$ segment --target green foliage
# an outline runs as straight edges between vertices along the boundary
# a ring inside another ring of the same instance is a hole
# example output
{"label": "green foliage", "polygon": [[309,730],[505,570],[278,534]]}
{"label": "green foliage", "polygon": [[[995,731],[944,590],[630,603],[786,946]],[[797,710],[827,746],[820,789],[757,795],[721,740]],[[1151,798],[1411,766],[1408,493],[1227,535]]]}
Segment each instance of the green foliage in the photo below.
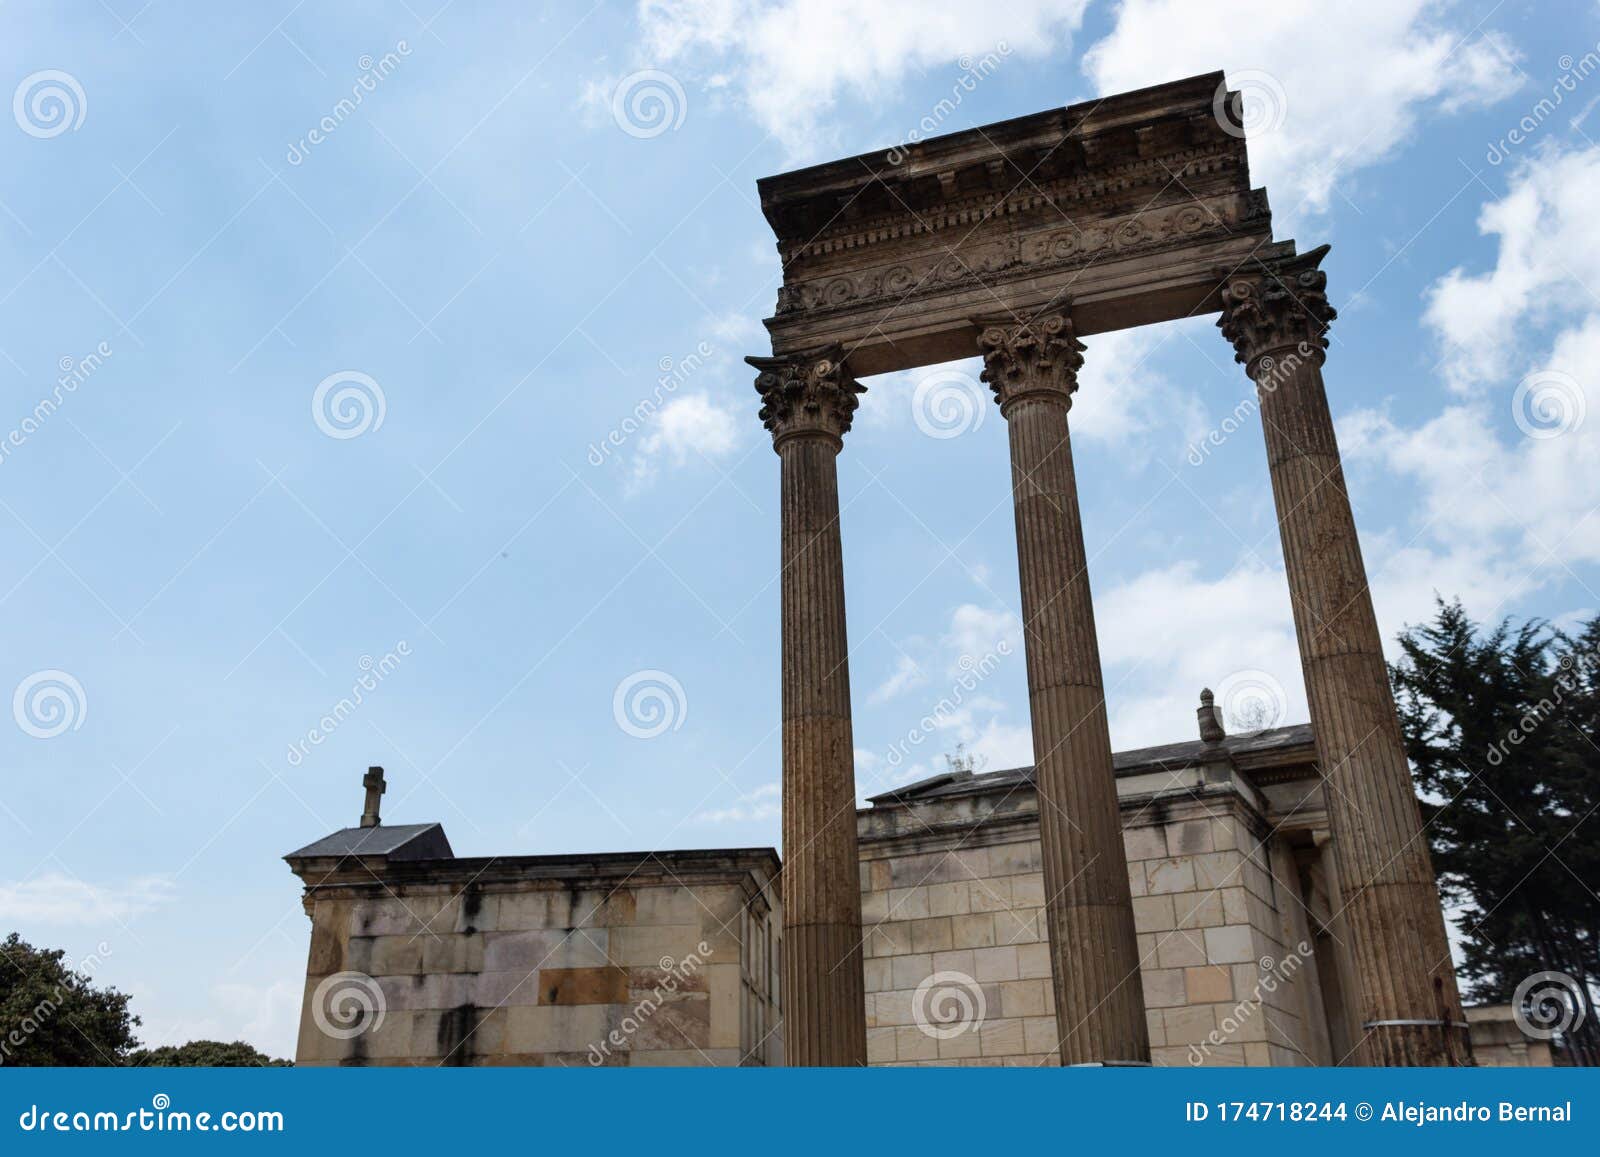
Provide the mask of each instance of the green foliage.
{"label": "green foliage", "polygon": [[140,1021],[127,1010],[130,997],[111,988],[94,988],[88,971],[95,961],[84,961],[73,967],[64,963],[64,950],[39,950],[12,932],[0,946],[0,1065],[33,1066],[63,1065],[67,1066],[120,1065],[136,1044],[132,1029]]}
{"label": "green foliage", "polygon": [[195,1040],[182,1045],[138,1050],[130,1056],[127,1063],[136,1066],[161,1067],[234,1067],[289,1066],[293,1062],[269,1057],[244,1041],[224,1042],[208,1040]]}
{"label": "green foliage", "polygon": [[[1514,627],[1507,619],[1491,629],[1474,624],[1459,603],[1440,602],[1434,620],[1401,634],[1402,658],[1390,671],[1442,893],[1457,911],[1467,996],[1481,1002],[1510,1002],[1520,981],[1538,971],[1558,971],[1572,976],[1590,994],[1600,982],[1600,899],[1591,888],[1600,876],[1600,658],[1600,616],[1573,637],[1536,620]],[[1591,1001],[1582,1029],[1563,1041],[1573,1060],[1600,1064],[1600,1040]]]}
{"label": "green foliage", "polygon": [[270,1058],[244,1042],[192,1041],[186,1044],[142,1050],[133,1032],[141,1020],[129,1013],[130,997],[110,987],[96,988],[92,982],[92,971],[101,961],[92,956],[71,966],[64,962],[65,951],[38,949],[13,932],[0,945],[0,1066],[282,1066],[292,1062]]}

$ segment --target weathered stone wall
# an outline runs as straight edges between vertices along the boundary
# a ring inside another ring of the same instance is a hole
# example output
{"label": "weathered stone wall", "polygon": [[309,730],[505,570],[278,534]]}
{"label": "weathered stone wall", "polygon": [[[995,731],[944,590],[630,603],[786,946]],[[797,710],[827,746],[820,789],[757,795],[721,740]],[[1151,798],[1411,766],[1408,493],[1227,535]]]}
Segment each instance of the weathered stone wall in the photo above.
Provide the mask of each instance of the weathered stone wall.
{"label": "weathered stone wall", "polygon": [[1511,1005],[1474,1006],[1466,1009],[1475,1064],[1488,1067],[1545,1067],[1555,1064],[1549,1041],[1527,1036],[1517,1023]]}
{"label": "weathered stone wall", "polygon": [[712,880],[647,878],[640,882],[532,878],[472,884],[470,860],[379,871],[383,884],[344,884],[313,888],[307,899],[313,928],[297,1057],[301,1064],[725,1065],[775,1063],[782,1057],[769,967],[778,933],[768,879],[741,881],[724,873]]}
{"label": "weathered stone wall", "polygon": [[[1202,766],[1119,776],[1118,783],[1153,1061],[1165,1065],[1286,1065],[1331,1063],[1318,970],[1330,962],[1318,959],[1289,835],[1270,819],[1274,806],[1234,767]],[[1057,1031],[1045,937],[1036,802],[1031,784],[998,782],[992,789],[885,800],[860,815],[869,1055],[872,1064],[1025,1065],[1057,1063]]]}

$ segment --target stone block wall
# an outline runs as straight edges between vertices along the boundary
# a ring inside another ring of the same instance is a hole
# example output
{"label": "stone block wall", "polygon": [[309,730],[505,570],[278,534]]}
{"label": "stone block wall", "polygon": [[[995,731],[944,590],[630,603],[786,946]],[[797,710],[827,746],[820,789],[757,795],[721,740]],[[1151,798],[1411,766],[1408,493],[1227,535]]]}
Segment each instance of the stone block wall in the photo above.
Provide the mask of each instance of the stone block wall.
{"label": "stone block wall", "polygon": [[1302,978],[1312,962],[1308,937],[1285,927],[1285,906],[1299,903],[1288,892],[1294,880],[1275,878],[1271,869],[1273,838],[1233,805],[1236,797],[1223,797],[1219,802],[1190,804],[1165,820],[1126,828],[1125,837],[1154,1063],[1172,1065],[1291,1065],[1315,1063],[1307,1048]]}
{"label": "stone block wall", "polygon": [[1037,833],[1009,840],[862,860],[866,998],[869,1064],[1036,1065],[1055,1051],[1056,1031],[1049,959],[1042,916],[1044,893]]}
{"label": "stone block wall", "polygon": [[[869,1063],[888,1065],[1030,1065],[1058,1063],[1058,1054],[1033,787],[1000,781],[986,797],[980,776],[965,795],[946,786],[925,798],[882,799],[860,816]],[[1288,837],[1269,821],[1269,806],[1246,779],[1226,767],[1119,777],[1129,875],[1141,958],[1141,977],[1154,1063],[1165,1065],[1288,1065],[1329,1063],[1317,958]]]}
{"label": "stone block wall", "polygon": [[776,928],[769,877],[697,879],[680,865],[679,878],[559,880],[539,876],[480,885],[461,861],[442,861],[431,870],[413,864],[402,879],[380,870],[383,886],[322,886],[307,895],[313,931],[297,1054],[300,1064],[527,1065],[733,1065],[781,1060],[774,992],[766,974]]}

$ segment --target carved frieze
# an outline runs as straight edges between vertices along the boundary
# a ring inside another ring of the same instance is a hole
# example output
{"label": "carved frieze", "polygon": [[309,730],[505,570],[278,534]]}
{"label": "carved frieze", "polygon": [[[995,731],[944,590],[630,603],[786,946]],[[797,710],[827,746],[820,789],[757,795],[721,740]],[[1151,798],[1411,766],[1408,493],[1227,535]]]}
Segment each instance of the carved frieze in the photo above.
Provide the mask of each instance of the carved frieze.
{"label": "carved frieze", "polygon": [[1072,268],[1115,257],[1227,235],[1267,212],[1260,197],[1231,195],[1208,202],[1193,201],[1155,208],[1117,218],[1091,218],[997,238],[987,237],[954,248],[929,246],[929,254],[861,271],[799,280],[789,278],[779,290],[778,316],[803,312],[810,314],[897,302],[970,285],[991,284],[1004,278]]}

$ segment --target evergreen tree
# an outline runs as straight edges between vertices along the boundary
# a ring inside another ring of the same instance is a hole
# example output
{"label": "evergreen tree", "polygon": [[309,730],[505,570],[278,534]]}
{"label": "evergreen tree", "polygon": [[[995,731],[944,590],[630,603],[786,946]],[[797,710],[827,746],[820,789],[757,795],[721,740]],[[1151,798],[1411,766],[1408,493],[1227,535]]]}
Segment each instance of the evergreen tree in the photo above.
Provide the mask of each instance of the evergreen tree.
{"label": "evergreen tree", "polygon": [[1556,1041],[1572,1063],[1600,1064],[1600,1025],[1596,1024],[1593,992],[1600,983],[1600,897],[1591,889],[1600,872],[1600,730],[1600,616],[1572,638],[1538,621],[1480,629],[1457,603],[1440,602],[1434,620],[1401,634],[1402,657],[1390,671],[1442,894],[1459,909],[1457,921],[1468,998],[1485,1002],[1511,1002],[1523,980],[1541,972],[1562,972],[1574,980],[1566,1009],[1531,1009],[1579,1024]]}

